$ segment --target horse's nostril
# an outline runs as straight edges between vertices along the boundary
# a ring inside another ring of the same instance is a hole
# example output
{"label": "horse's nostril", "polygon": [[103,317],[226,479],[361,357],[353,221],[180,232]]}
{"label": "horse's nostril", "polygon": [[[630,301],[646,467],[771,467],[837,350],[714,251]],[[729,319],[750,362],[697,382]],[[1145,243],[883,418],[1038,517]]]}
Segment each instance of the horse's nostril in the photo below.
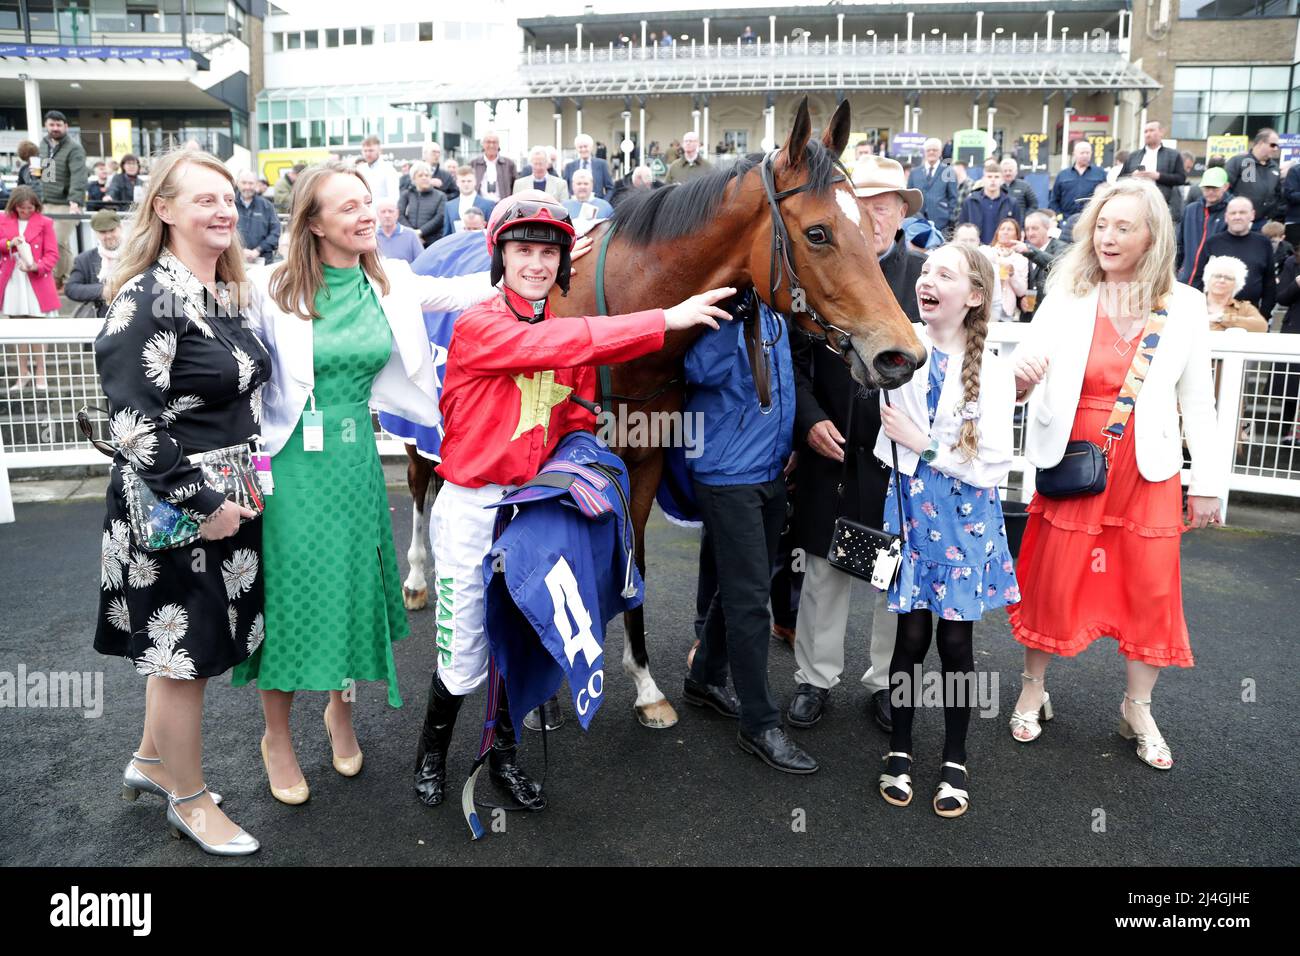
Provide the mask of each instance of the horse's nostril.
{"label": "horse's nostril", "polygon": [[878,374],[885,382],[892,382],[904,379],[914,371],[916,367],[914,361],[903,352],[895,350],[887,350],[878,354],[873,363]]}

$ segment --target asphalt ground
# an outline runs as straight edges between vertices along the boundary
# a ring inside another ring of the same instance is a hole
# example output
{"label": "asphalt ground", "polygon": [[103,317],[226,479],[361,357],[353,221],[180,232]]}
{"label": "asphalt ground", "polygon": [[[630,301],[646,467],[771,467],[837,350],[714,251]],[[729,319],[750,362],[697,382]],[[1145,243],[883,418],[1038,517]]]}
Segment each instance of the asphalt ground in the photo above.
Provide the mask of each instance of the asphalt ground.
{"label": "asphalt ground", "polygon": [[[972,721],[969,743],[972,807],[961,820],[941,820],[929,809],[941,751],[942,711],[920,710],[916,728],[916,800],[905,810],[886,805],[875,792],[886,736],[865,718],[866,692],[855,679],[867,666],[865,599],[856,599],[849,630],[848,680],[831,693],[827,714],[815,729],[791,732],[822,764],[810,778],[781,775],[738,750],[733,722],[681,702],[681,686],[692,633],[697,533],[651,518],[647,616],[652,670],[682,718],[668,731],[645,730],[634,719],[632,684],[620,668],[622,622],[612,622],[606,641],[606,699],[587,735],[572,718],[550,738],[549,807],[541,814],[509,813],[503,831],[472,844],[456,800],[428,810],[412,795],[410,776],[433,660],[433,611],[412,613],[413,635],[395,650],[405,707],[388,709],[382,685],[361,685],[355,712],[366,768],[349,780],[332,771],[320,717],[325,694],[301,694],[293,719],[297,752],[313,791],[310,803],[293,809],[271,799],[258,755],[261,715],[256,693],[218,678],[209,683],[205,724],[207,778],[234,819],[262,841],[261,853],[236,861],[217,860],[167,836],[161,800],[144,794],[132,805],[119,800],[120,773],[140,735],[144,684],[126,661],[99,656],[92,648],[102,503],[78,501],[18,505],[16,524],[0,526],[0,671],[89,671],[103,674],[103,714],[95,719],[67,709],[0,708],[0,865],[447,865],[620,864],[809,865],[1295,865],[1300,862],[1293,811],[1300,775],[1296,757],[1295,602],[1300,536],[1222,529],[1184,537],[1183,585],[1197,667],[1166,673],[1157,688],[1155,714],[1176,758],[1175,770],[1163,774],[1140,763],[1114,730],[1123,687],[1123,661],[1107,639],[1048,672],[1056,717],[1032,746],[1013,743],[1006,725],[1018,691],[1021,653],[1000,613],[976,626],[976,666],[999,680],[998,713]],[[458,793],[480,732],[481,694],[464,707],[451,753],[452,793]],[[782,644],[771,644],[770,683],[782,705],[793,691],[793,656]],[[522,760],[533,773],[543,770],[540,737],[525,732]],[[399,553],[409,538],[409,505],[392,495]],[[484,773],[478,789],[480,800],[496,798]]]}

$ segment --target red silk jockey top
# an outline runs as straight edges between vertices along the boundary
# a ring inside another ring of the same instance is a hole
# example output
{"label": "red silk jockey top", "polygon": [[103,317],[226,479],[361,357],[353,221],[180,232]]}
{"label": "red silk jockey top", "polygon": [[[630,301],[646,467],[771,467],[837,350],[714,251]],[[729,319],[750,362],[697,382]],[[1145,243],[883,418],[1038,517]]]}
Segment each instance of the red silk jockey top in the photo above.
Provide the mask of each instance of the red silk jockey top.
{"label": "red silk jockey top", "polygon": [[533,315],[533,304],[506,288],[502,295],[472,307],[457,317],[448,351],[441,406],[444,434],[438,475],[460,486],[475,488],[489,484],[518,485],[533,478],[564,435],[575,430],[594,431],[595,415],[567,398],[574,393],[589,401],[595,401],[598,365],[623,363],[663,348],[666,318],[662,308],[611,317],[556,317],[547,304],[542,321],[528,322],[516,317]]}

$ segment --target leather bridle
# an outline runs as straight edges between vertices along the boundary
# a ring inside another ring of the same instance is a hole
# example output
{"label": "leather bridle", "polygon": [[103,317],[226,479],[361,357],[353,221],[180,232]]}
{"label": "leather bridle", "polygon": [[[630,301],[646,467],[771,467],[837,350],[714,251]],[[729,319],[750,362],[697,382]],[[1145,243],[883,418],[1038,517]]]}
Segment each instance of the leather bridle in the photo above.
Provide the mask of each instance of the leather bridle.
{"label": "leather bridle", "polygon": [[[850,333],[828,321],[812,307],[794,268],[791,257],[791,241],[779,209],[779,201],[811,189],[811,182],[781,191],[776,190],[774,161],[780,150],[773,150],[766,155],[761,166],[761,177],[771,214],[772,223],[768,305],[776,311],[776,295],[784,277],[788,276],[792,301],[797,297],[803,298],[806,312],[822,332],[807,333],[837,355],[846,355],[851,348]],[[850,176],[838,159],[835,163],[841,174],[833,178],[832,185],[850,180]]]}

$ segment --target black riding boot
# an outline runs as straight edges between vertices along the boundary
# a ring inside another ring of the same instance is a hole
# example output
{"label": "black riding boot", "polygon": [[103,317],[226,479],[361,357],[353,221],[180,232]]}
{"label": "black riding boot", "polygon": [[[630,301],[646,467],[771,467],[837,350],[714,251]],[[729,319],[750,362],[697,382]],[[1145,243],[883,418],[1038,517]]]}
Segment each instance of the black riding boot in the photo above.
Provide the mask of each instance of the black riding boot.
{"label": "black riding boot", "polygon": [[464,698],[453,694],[446,688],[435,669],[431,683],[425,721],[421,733],[415,772],[415,789],[421,802],[430,807],[439,805],[443,801],[446,774],[445,763],[457,715]]}
{"label": "black riding boot", "polygon": [[492,780],[508,791],[514,802],[524,809],[538,811],[544,809],[547,801],[538,784],[529,778],[515,762],[517,748],[515,730],[509,714],[508,704],[504,691],[500,695],[496,717],[494,742],[489,754],[489,769]]}

